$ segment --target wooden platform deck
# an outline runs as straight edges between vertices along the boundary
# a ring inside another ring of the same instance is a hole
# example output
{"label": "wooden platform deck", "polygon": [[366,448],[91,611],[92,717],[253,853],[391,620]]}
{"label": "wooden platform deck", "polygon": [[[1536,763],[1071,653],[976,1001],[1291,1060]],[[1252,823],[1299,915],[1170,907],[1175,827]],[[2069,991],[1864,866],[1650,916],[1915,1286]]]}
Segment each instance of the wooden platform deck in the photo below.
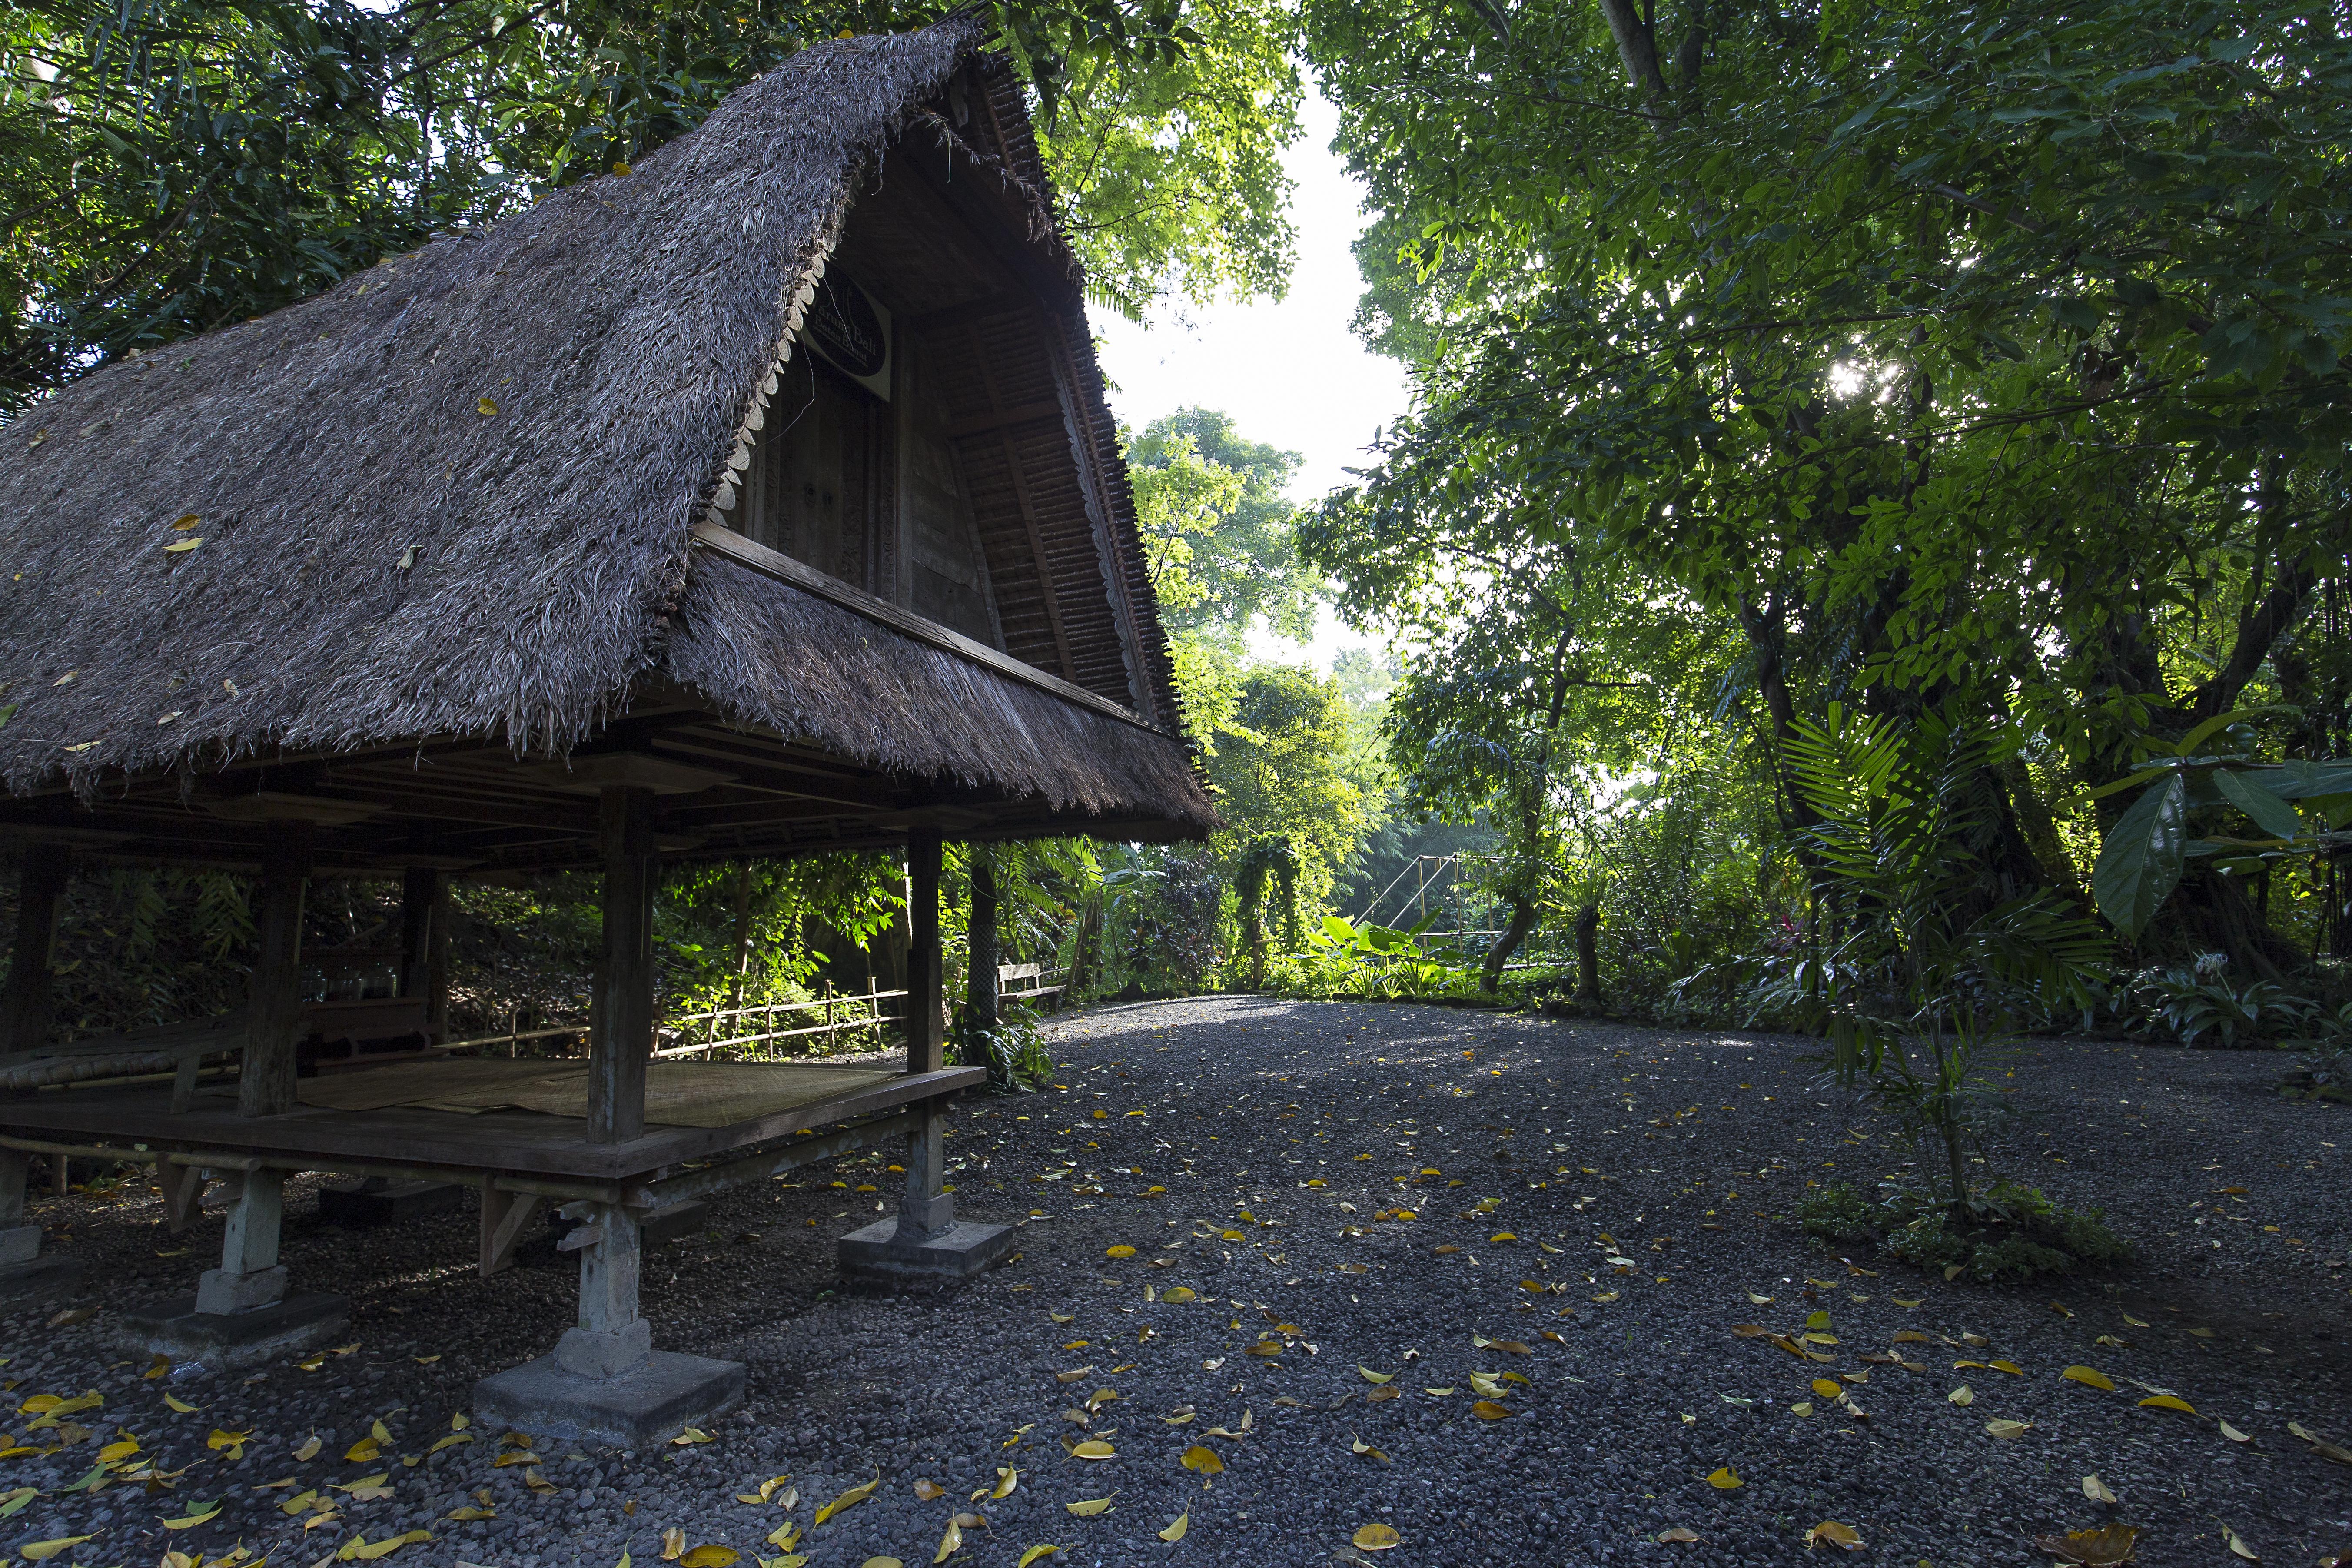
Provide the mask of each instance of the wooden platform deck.
{"label": "wooden platform deck", "polygon": [[283,1114],[251,1118],[237,1115],[234,1089],[202,1090],[186,1111],[173,1114],[168,1084],[57,1089],[0,1100],[0,1131],[28,1139],[177,1151],[303,1157],[326,1171],[340,1163],[436,1167],[600,1183],[625,1182],[802,1131],[835,1125],[982,1084],[985,1068],[959,1068],[874,1079],[871,1070],[794,1064],[791,1101],[753,1119],[714,1127],[656,1125],[625,1143],[591,1143],[580,1118],[510,1109],[473,1111],[397,1106],[354,1110],[305,1104]]}

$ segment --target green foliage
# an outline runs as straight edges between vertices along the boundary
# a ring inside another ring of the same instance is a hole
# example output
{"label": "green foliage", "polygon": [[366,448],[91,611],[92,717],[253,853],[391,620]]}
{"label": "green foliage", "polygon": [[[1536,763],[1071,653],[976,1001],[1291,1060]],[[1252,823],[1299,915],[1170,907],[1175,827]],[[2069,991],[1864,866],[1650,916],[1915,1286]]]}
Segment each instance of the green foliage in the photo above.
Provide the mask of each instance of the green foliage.
{"label": "green foliage", "polygon": [[2201,954],[2194,964],[2147,969],[2131,980],[2130,999],[2152,1031],[2159,1031],[2188,1046],[2210,1045],[2223,1048],[2257,1046],[2269,1037],[2289,1037],[2297,1033],[2297,1026],[2318,1011],[2315,1004],[2272,983],[2258,981],[2240,986],[2228,982],[2225,954]]}
{"label": "green foliage", "polygon": [[2101,1211],[2079,1212],[2054,1205],[2037,1188],[1998,1180],[1977,1196],[1977,1222],[1965,1228],[1955,1226],[1948,1205],[1916,1190],[1886,1183],[1874,1201],[1850,1183],[1839,1182],[1801,1199],[1797,1219],[1808,1233],[1837,1243],[1870,1243],[1900,1262],[1986,1283],[2025,1280],[2120,1264],[2131,1256],[2130,1246],[2104,1224]]}
{"label": "green foliage", "polygon": [[1367,812],[1362,789],[1342,771],[1350,717],[1334,682],[1307,669],[1268,665],[1251,668],[1244,676],[1232,734],[1207,765],[1218,805],[1230,826],[1213,837],[1212,845],[1223,867],[1237,869],[1253,841],[1284,838],[1296,860],[1298,894],[1312,905],[1322,904],[1354,849]]}
{"label": "green foliage", "polygon": [[961,1065],[983,1067],[988,1070],[990,1088],[1000,1092],[1021,1092],[1035,1089],[1055,1071],[1034,1012],[1018,1002],[1000,1003],[999,1023],[993,1029],[980,1026],[964,1008],[958,1008],[951,1033],[954,1059]]}
{"label": "green foliage", "polygon": [[1212,632],[1230,643],[1261,619],[1276,635],[1304,643],[1313,636],[1321,581],[1298,557],[1294,536],[1294,509],[1285,492],[1302,458],[1241,437],[1229,415],[1191,406],[1154,421],[1141,435],[1127,437],[1127,454],[1156,595],[1171,635]]}
{"label": "green foliage", "polygon": [[[698,124],[727,93],[817,40],[936,20],[948,5],[865,0],[587,0],[560,7],[507,0],[285,1],[29,0],[0,16],[0,196],[10,219],[0,247],[0,409],[12,410],[98,363],[288,304],[450,226],[495,221],[546,191],[636,157]],[[1171,283],[1196,294],[1276,292],[1288,268],[1290,239],[1276,150],[1296,134],[1298,92],[1286,14],[1272,5],[1185,5],[1179,0],[1029,0],[982,8],[1033,86],[1042,115],[1040,137],[1066,223],[1098,294],[1132,309]]]}
{"label": "green foliage", "polygon": [[1777,1011],[1828,1034],[1830,1075],[1839,1086],[1859,1086],[1942,1166],[1940,1200],[1959,1231],[1982,1222],[1988,1211],[1968,1172],[1987,1097],[1975,1074],[1981,1053],[2020,1023],[2054,1008],[2089,1009],[2108,947],[2094,923],[2038,892],[2002,900],[1985,869],[1993,821],[1987,781],[2004,739],[1978,727],[1930,716],[1906,728],[1832,708],[1823,725],[1799,722],[1787,762],[1816,824],[1807,836],[1820,924],[1810,942],[1776,962],[1757,996],[1760,1009]]}
{"label": "green foliage", "polygon": [[1298,861],[1286,837],[1276,837],[1257,840],[1244,853],[1234,878],[1244,950],[1248,956],[1252,988],[1262,985],[1265,956],[1263,910],[1270,882],[1276,893],[1283,927],[1282,952],[1295,951],[1301,943],[1297,893]]}

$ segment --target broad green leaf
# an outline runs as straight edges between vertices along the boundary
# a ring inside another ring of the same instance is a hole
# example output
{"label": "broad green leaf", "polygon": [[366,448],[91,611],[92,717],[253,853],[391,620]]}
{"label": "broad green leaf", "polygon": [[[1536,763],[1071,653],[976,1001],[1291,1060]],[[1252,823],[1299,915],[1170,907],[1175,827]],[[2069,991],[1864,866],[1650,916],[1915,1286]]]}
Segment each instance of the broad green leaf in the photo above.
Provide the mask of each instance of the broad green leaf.
{"label": "broad green leaf", "polygon": [[2105,841],[2092,877],[2092,892],[2101,912],[2126,936],[2135,938],[2147,929],[2158,907],[2179,883],[2182,872],[2187,794],[2185,781],[2177,773],[2151,786],[2120,818]]}

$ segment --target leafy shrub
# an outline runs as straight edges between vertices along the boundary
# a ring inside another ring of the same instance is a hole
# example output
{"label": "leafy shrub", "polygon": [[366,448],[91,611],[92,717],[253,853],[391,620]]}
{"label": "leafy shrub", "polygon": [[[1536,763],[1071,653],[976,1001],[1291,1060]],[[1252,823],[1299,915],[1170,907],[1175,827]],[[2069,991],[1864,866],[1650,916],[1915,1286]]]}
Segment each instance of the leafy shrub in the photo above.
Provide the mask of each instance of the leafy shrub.
{"label": "leafy shrub", "polygon": [[2331,1010],[2315,1006],[2300,1020],[2296,1034],[2281,1042],[2283,1047],[2304,1051],[2305,1063],[2288,1071],[2281,1086],[2281,1093],[2288,1098],[2352,1104],[2352,1002]]}
{"label": "leafy shrub", "polygon": [[2102,1222],[2101,1211],[2077,1212],[2054,1205],[2036,1188],[2001,1179],[1975,1195],[1972,1220],[1963,1227],[1954,1226],[1951,1206],[1937,1194],[1889,1183],[1874,1201],[1850,1183],[1838,1183],[1808,1196],[1798,1205],[1799,1224],[1811,1235],[1843,1243],[1870,1243],[1887,1257],[1920,1268],[1940,1270],[1950,1279],[1964,1275],[1979,1281],[2023,1280],[2118,1263],[2130,1256],[2130,1246]]}
{"label": "leafy shrub", "polygon": [[2133,977],[2130,996],[2140,1011],[2144,1026],[2190,1046],[2208,1045],[2222,1048],[2255,1048],[2266,1038],[2289,1033],[2316,1009],[2314,1003],[2268,981],[2233,986],[2226,974],[2226,954],[2210,952],[2198,957],[2193,964],[2148,969]]}
{"label": "leafy shrub", "polygon": [[959,1065],[982,1067],[988,1069],[990,1088],[1001,1092],[1024,1092],[1051,1076],[1055,1067],[1046,1052],[1036,1013],[1023,1004],[1007,1000],[1000,1003],[998,1025],[992,1030],[974,1024],[965,1008],[958,1008],[950,1040]]}

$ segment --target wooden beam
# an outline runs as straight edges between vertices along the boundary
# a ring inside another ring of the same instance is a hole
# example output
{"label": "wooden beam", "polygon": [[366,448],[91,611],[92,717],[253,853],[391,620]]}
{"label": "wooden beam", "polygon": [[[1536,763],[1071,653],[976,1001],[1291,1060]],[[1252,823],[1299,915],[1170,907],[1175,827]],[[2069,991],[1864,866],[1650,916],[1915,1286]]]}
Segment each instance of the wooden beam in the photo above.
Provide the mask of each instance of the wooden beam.
{"label": "wooden beam", "polygon": [[707,519],[693,526],[693,542],[763,574],[855,612],[891,630],[989,668],[995,672],[1120,721],[1157,733],[1166,734],[1130,708],[842,583]]}
{"label": "wooden beam", "polygon": [[300,948],[307,883],[313,858],[315,826],[306,820],[274,824],[264,845],[257,920],[257,952],[249,977],[247,1013],[248,1037],[239,1075],[239,1113],[247,1117],[278,1116],[294,1109],[296,1102],[296,1048],[301,1026]]}
{"label": "wooden beam", "polygon": [[641,786],[612,785],[600,797],[603,861],[603,945],[592,1018],[589,1093],[589,1139],[595,1143],[626,1142],[644,1134],[646,1065],[653,1047],[654,1016],[652,905],[657,869],[654,828],[654,792]]}
{"label": "wooden beam", "polygon": [[1027,404],[949,423],[946,432],[951,438],[993,433],[1030,424],[1062,423],[1065,411],[1057,400]]}
{"label": "wooden beam", "polygon": [[481,1187],[479,1275],[486,1279],[511,1268],[526,1228],[542,1207],[546,1200],[536,1194],[506,1191],[487,1181]]}
{"label": "wooden beam", "polygon": [[427,1037],[436,1044],[447,1038],[448,923],[450,911],[447,875],[431,866],[410,866],[403,871],[402,962],[399,995],[425,998]]}
{"label": "wooden beam", "polygon": [[909,943],[907,992],[908,1073],[912,1074],[937,1072],[944,1068],[940,914],[940,887],[942,839],[937,828],[915,828],[908,835]]}
{"label": "wooden beam", "polygon": [[62,844],[37,843],[26,846],[21,862],[17,923],[5,995],[0,1002],[0,1054],[34,1049],[47,1044],[53,1024],[53,982],[57,927],[71,871],[71,851]]}
{"label": "wooden beam", "polygon": [[995,851],[984,843],[966,846],[970,878],[970,899],[967,924],[969,963],[966,1015],[971,1027],[993,1031],[998,1026],[1000,1009],[999,949],[998,931],[999,899]]}

